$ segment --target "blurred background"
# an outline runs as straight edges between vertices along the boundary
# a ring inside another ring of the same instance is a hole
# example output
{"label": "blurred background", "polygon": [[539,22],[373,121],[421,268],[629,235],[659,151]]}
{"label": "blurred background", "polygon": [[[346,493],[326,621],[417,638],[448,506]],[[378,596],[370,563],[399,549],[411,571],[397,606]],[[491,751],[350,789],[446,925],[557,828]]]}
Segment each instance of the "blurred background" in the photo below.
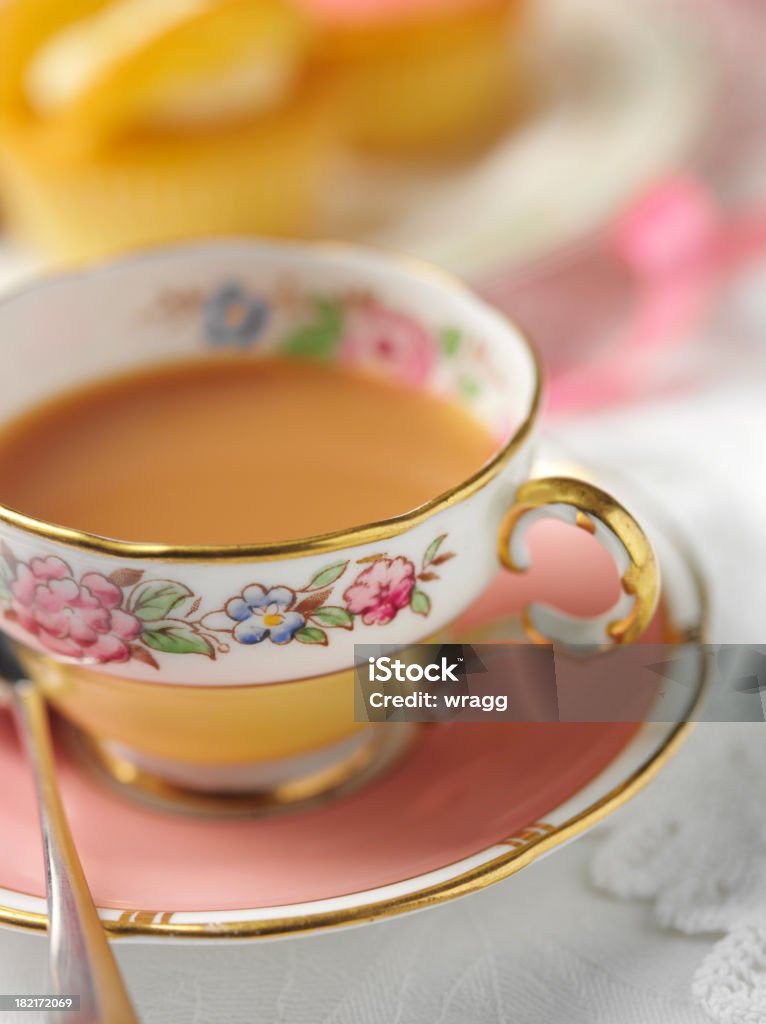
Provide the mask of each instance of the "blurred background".
{"label": "blurred background", "polygon": [[712,322],[728,286],[766,251],[766,73],[758,46],[766,28],[766,8],[754,0],[336,0],[2,0],[0,10],[0,287],[45,267],[90,263],[121,252],[185,238],[226,235],[351,238],[417,254],[459,273],[520,322],[541,347],[549,373],[551,411],[587,409],[690,385],[719,367],[699,343],[699,325]]}

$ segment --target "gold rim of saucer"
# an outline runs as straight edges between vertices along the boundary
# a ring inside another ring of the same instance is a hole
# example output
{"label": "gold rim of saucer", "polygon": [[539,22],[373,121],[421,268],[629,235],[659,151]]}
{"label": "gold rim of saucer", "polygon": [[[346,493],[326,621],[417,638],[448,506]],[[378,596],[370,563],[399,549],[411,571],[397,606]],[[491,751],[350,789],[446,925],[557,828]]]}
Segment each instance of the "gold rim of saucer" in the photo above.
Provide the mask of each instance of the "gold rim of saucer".
{"label": "gold rim of saucer", "polygon": [[[351,528],[294,540],[240,545],[177,545],[122,541],[54,524],[14,510],[0,503],[0,522],[55,542],[116,557],[173,561],[255,561],[290,558],[323,553],[385,540],[403,533],[436,513],[469,497],[494,479],[530,434],[541,404],[542,388],[542,370],[538,355],[529,337],[517,324],[496,310],[458,277],[420,258],[386,250],[379,247],[332,241],[295,243],[267,240],[260,243],[275,248],[346,254],[375,252],[406,268],[411,268],[419,277],[438,281],[468,296],[481,307],[511,324],[531,360],[534,374],[534,387],[526,416],[512,436],[487,463],[466,480],[401,516]],[[258,245],[260,240],[231,237],[210,242],[149,248],[129,257],[109,261],[90,268],[53,274],[40,281],[21,287],[3,297],[0,308],[30,293],[64,281],[97,277],[116,270],[182,252],[213,251],[234,244]]]}
{"label": "gold rim of saucer", "polygon": [[289,810],[305,810],[347,795],[366,785],[396,765],[411,749],[420,731],[410,723],[401,723],[405,728],[387,726],[376,729],[366,742],[332,764],[281,784],[244,792],[214,791],[207,793],[167,781],[157,774],[139,766],[126,754],[118,754],[96,738],[65,720],[60,720],[59,725],[67,746],[77,761],[118,794],[163,810],[214,818],[268,817]]}

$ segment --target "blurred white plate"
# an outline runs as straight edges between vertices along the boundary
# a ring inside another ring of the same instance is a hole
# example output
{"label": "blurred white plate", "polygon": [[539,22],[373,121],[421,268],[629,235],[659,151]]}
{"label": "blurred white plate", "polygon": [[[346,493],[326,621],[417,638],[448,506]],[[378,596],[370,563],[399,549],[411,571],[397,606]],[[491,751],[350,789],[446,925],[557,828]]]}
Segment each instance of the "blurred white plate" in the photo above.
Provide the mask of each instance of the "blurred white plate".
{"label": "blurred white plate", "polygon": [[527,45],[530,81],[535,83],[534,108],[490,148],[460,165],[416,168],[356,160],[343,170],[342,184],[334,188],[335,203],[329,232],[415,253],[471,278],[499,267],[513,267],[548,253],[611,221],[648,183],[685,162],[701,142],[718,89],[718,60],[704,24],[685,13],[676,0],[536,0]]}

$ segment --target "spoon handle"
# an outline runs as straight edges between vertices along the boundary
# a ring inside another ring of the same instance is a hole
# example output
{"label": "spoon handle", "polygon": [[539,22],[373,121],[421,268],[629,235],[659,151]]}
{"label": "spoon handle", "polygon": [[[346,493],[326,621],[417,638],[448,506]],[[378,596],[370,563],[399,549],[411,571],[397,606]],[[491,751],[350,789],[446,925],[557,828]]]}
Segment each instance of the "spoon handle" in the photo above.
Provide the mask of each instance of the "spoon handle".
{"label": "spoon handle", "polygon": [[56,1011],[50,1019],[53,1024],[138,1024],[138,1020],[94,903],[74,844],[58,789],[47,710],[43,696],[33,683],[21,681],[13,685],[14,709],[33,772],[38,796],[47,877],[51,975],[55,995],[80,995],[80,1011]]}

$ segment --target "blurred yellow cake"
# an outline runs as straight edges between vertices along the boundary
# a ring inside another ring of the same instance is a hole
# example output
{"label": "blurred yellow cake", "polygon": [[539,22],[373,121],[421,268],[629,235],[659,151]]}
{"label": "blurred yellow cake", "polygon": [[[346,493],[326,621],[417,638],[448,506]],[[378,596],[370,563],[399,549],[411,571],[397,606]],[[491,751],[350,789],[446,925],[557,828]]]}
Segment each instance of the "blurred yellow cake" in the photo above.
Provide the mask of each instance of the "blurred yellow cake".
{"label": "blurred yellow cake", "polygon": [[63,261],[79,261],[159,241],[219,233],[309,234],[323,185],[322,170],[333,147],[332,104],[306,62],[311,37],[306,19],[289,0],[7,0],[0,8],[0,159],[9,216],[26,236]]}
{"label": "blurred yellow cake", "polygon": [[295,0],[316,23],[318,53],[335,86],[335,98],[352,141],[364,148],[395,153],[420,152],[430,154],[484,139],[509,114],[517,68],[515,45],[520,36],[520,24],[524,0]]}

